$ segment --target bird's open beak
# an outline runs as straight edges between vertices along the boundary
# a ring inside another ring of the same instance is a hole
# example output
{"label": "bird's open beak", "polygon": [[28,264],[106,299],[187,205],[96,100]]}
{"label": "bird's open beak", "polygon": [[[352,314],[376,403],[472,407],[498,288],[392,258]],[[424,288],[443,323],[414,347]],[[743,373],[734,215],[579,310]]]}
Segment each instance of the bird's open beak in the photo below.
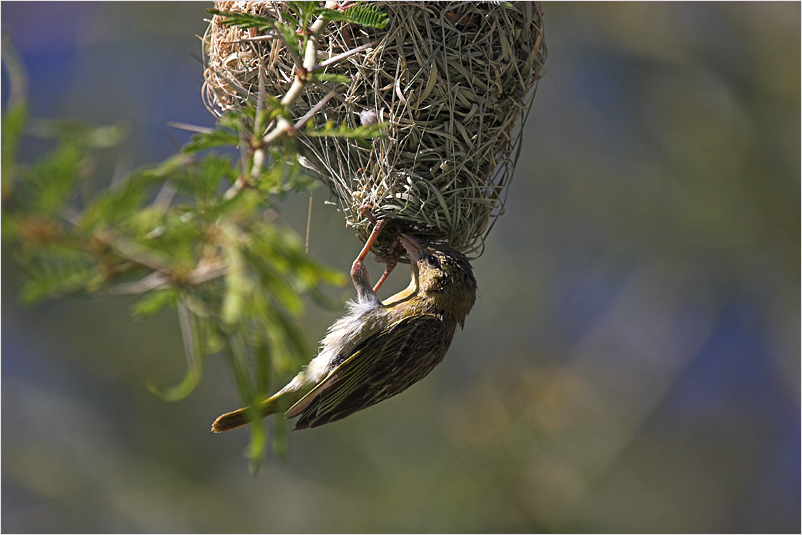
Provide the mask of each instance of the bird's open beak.
{"label": "bird's open beak", "polygon": [[418,239],[402,233],[400,236],[400,242],[412,259],[414,265],[423,255],[423,243]]}

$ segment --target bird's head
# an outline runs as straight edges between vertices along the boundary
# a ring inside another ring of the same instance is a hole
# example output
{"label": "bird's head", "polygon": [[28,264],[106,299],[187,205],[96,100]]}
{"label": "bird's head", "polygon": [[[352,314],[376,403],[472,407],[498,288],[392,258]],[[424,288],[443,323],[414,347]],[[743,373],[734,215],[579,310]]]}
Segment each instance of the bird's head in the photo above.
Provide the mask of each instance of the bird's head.
{"label": "bird's head", "polygon": [[417,286],[421,297],[432,301],[437,308],[455,318],[461,325],[475,302],[477,285],[469,262],[463,254],[448,246],[431,244],[423,240],[401,233],[401,243],[410,256],[413,272],[413,278],[417,279]]}

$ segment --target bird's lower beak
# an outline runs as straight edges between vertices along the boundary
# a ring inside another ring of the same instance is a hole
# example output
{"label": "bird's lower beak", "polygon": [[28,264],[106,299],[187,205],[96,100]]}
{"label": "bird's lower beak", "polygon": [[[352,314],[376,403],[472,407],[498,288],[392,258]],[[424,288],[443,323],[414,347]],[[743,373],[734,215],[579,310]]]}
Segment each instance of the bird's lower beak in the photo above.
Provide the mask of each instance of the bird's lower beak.
{"label": "bird's lower beak", "polygon": [[415,263],[423,256],[423,249],[424,247],[422,241],[413,237],[402,233],[400,236],[400,240],[402,245]]}

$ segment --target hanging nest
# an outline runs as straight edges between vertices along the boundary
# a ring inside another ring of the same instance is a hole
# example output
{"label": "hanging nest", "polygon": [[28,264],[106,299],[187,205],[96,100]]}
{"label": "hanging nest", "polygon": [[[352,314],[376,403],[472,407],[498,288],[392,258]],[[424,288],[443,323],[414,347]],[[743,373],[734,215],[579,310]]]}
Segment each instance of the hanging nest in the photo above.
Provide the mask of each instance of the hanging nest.
{"label": "hanging nest", "polygon": [[[386,123],[385,137],[374,139],[368,148],[346,138],[302,137],[305,161],[330,187],[348,223],[364,242],[372,227],[358,208],[371,204],[375,215],[392,221],[397,229],[436,242],[445,242],[465,253],[478,256],[494,220],[503,212],[506,195],[520,148],[522,130],[546,56],[539,2],[379,2],[377,6],[388,15],[389,25],[380,30],[339,22],[329,22],[321,34],[318,57],[321,61],[371,42],[370,47],[326,68],[326,72],[346,75],[351,79],[312,119],[319,128],[329,121],[354,127],[375,120]],[[295,65],[280,40],[241,41],[255,33],[222,24],[222,18],[214,16],[203,39],[207,61],[203,99],[216,115],[256,101],[260,68],[264,70],[267,94],[282,97],[295,79]],[[215,8],[281,19],[288,7],[280,2],[246,1],[218,1]],[[310,84],[293,110],[299,118],[331,91],[330,84]],[[391,232],[384,232],[372,250],[379,256],[386,256],[392,240]]]}

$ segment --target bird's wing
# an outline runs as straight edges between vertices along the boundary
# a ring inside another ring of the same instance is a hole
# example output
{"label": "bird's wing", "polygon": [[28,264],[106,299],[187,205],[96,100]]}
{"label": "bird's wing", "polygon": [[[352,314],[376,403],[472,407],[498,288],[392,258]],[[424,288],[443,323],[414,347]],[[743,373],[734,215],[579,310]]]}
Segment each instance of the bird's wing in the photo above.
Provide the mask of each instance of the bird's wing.
{"label": "bird's wing", "polygon": [[[427,337],[427,333],[436,332],[443,320],[435,315],[419,315],[413,318],[402,319],[389,327],[369,337],[356,347],[351,355],[338,366],[322,381],[287,411],[284,417],[291,418],[304,414],[304,418],[298,423],[299,428],[318,425],[341,418],[384,399],[392,394],[381,391],[388,386],[382,384],[382,378],[386,377],[399,365],[398,360],[407,357]],[[305,411],[314,410],[313,414]]]}

